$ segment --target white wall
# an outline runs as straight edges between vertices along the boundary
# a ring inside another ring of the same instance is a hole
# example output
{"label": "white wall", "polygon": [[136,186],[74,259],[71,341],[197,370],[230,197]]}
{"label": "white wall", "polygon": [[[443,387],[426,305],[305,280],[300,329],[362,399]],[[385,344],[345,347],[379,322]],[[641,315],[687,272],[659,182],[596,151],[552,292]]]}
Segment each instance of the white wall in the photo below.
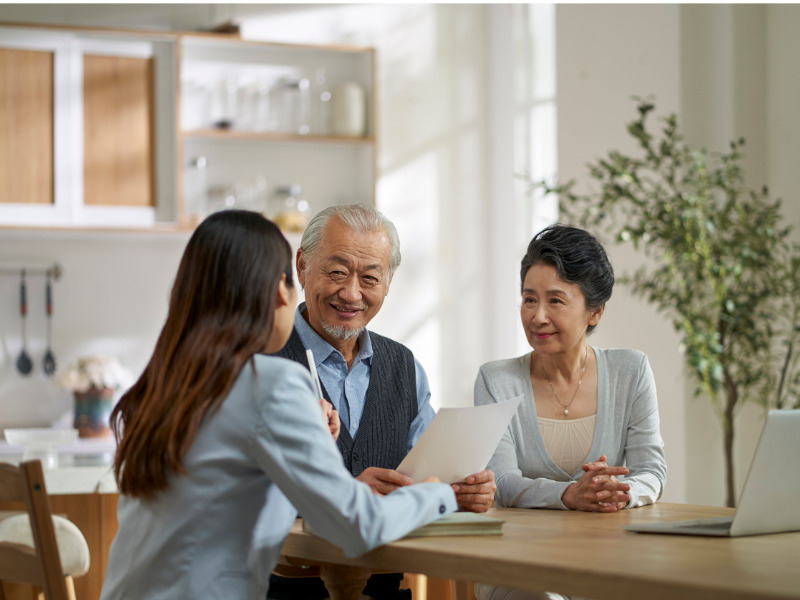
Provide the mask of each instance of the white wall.
{"label": "white wall", "polygon": [[[79,356],[96,353],[115,355],[138,375],[151,353],[165,316],[173,277],[188,236],[184,234],[88,234],[0,231],[0,267],[9,265],[43,267],[59,262],[63,272],[62,277],[53,284],[52,345],[58,368],[62,370]],[[15,365],[20,349],[19,276],[3,275],[0,281],[0,340],[0,427],[47,426],[72,410],[72,396],[57,385],[56,377],[45,377],[42,368],[46,334],[43,275],[27,276],[28,306],[27,329],[28,351],[34,362],[34,371],[25,377],[18,374]]]}
{"label": "white wall", "polygon": [[797,114],[800,103],[800,73],[795,60],[800,51],[796,34],[800,18],[800,4],[785,5],[770,5],[766,11],[765,29],[766,57],[765,77],[766,81],[766,127],[768,143],[765,154],[767,167],[766,178],[774,195],[784,199],[783,207],[790,223],[795,227],[794,239],[800,242],[800,198],[797,166],[800,162],[800,119]]}
{"label": "white wall", "polygon": [[[800,241],[800,208],[797,191],[798,180],[796,166],[800,160],[800,123],[796,115],[800,94],[800,75],[791,60],[800,50],[800,45],[793,33],[800,22],[800,11],[796,5],[688,5],[682,8],[682,72],[683,76],[682,109],[688,141],[697,146],[725,150],[729,141],[741,137],[746,139],[743,164],[748,183],[756,189],[767,183],[773,196],[783,198],[786,221],[795,227],[794,238]],[[687,455],[692,457],[692,467],[687,473],[688,501],[723,504],[724,467],[722,457],[722,438],[718,421],[706,399],[687,399],[686,440]],[[736,418],[734,455],[736,489],[741,490],[763,423],[763,409],[751,404],[743,408]]]}
{"label": "white wall", "polygon": [[[656,95],[659,112],[677,111],[680,105],[680,8],[673,5],[558,5],[556,12],[556,31],[559,180],[577,179],[579,190],[591,190],[586,164],[614,149],[633,152],[634,146],[624,126],[637,117],[632,96]],[[632,347],[647,352],[656,380],[668,471],[664,500],[682,501],[685,495],[684,406],[684,380],[676,335],[651,306],[634,297],[621,285],[617,285],[600,324],[589,343],[602,347]],[[637,267],[642,261],[629,249],[606,243],[614,269],[620,274]]]}

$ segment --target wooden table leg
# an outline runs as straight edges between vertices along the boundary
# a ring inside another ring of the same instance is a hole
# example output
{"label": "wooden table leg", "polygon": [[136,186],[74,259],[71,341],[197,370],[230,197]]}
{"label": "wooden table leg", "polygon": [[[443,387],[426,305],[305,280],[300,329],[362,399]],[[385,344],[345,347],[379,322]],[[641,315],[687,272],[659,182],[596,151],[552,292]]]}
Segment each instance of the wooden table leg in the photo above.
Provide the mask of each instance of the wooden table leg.
{"label": "wooden table leg", "polygon": [[455,581],[455,600],[471,600],[470,587],[470,583],[463,581]]}
{"label": "wooden table leg", "polygon": [[368,580],[371,575],[371,570],[366,568],[340,565],[326,564],[320,566],[320,575],[330,595],[330,600],[360,600],[362,594]]}

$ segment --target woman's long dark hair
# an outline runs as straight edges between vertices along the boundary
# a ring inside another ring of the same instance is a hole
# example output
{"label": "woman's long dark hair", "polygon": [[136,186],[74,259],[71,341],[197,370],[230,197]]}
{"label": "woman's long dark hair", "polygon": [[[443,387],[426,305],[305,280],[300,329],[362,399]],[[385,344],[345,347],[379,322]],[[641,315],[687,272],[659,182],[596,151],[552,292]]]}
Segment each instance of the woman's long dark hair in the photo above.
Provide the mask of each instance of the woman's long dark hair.
{"label": "woman's long dark hair", "polygon": [[292,286],[291,249],[275,224],[253,211],[227,210],[213,214],[203,221],[191,237],[184,252],[171,293],[168,314],[151,359],[138,380],[122,397],[111,414],[111,424],[118,443],[114,466],[115,475],[121,494],[148,499],[167,487],[169,474],[185,474],[182,462],[204,418],[224,400],[244,366],[255,354],[266,350],[272,330],[278,284],[285,274],[287,286]]}

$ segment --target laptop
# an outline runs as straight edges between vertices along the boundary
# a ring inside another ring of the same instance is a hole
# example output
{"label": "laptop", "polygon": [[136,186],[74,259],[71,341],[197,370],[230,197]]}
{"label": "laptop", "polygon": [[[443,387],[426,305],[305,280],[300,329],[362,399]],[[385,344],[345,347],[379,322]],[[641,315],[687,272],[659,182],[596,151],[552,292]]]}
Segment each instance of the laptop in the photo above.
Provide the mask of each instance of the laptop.
{"label": "laptop", "polygon": [[732,537],[800,530],[800,469],[800,409],[794,410],[773,410],[769,411],[760,439],[739,499],[738,507],[733,517],[726,517],[669,522],[633,524],[627,525],[623,529],[636,532]]}

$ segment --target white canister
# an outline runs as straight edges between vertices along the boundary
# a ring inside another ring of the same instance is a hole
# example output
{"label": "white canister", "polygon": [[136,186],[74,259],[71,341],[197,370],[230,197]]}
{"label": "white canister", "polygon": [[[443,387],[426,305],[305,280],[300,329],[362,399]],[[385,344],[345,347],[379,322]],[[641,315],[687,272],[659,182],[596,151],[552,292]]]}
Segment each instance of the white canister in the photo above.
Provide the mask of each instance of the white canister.
{"label": "white canister", "polygon": [[334,136],[359,137],[366,135],[366,93],[362,86],[354,82],[348,82],[337,87],[333,92],[331,112],[331,129]]}

